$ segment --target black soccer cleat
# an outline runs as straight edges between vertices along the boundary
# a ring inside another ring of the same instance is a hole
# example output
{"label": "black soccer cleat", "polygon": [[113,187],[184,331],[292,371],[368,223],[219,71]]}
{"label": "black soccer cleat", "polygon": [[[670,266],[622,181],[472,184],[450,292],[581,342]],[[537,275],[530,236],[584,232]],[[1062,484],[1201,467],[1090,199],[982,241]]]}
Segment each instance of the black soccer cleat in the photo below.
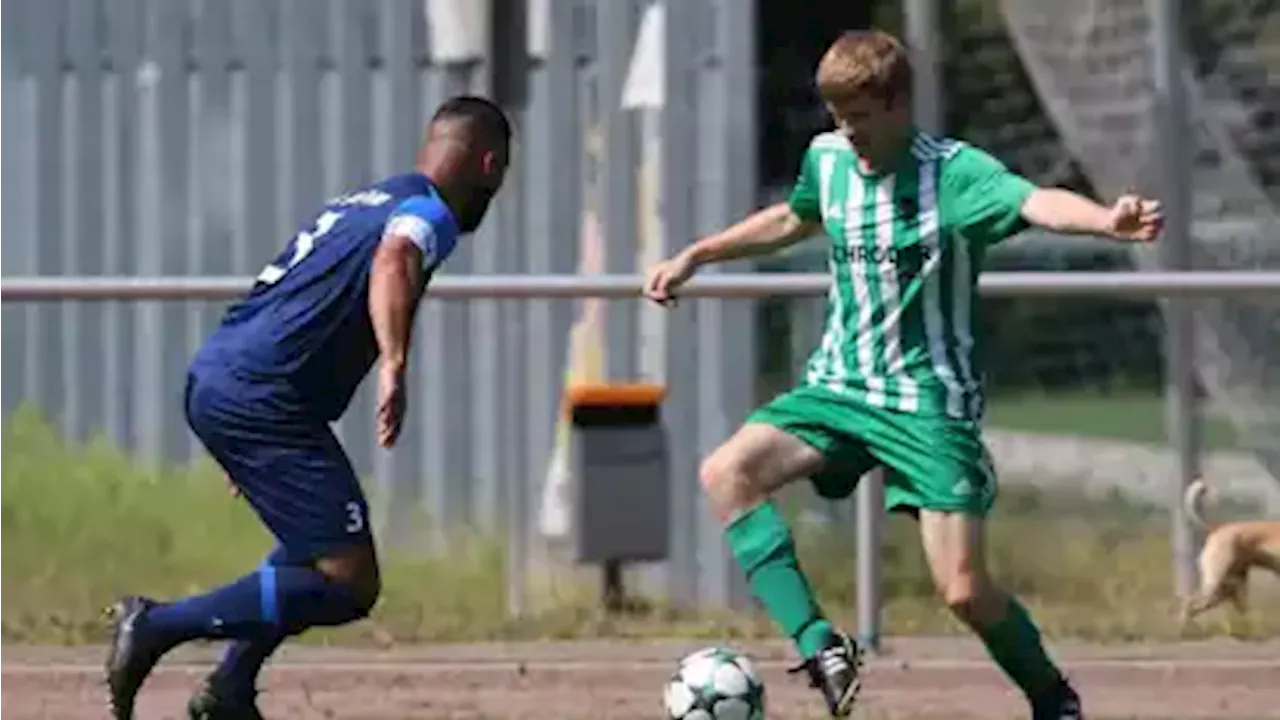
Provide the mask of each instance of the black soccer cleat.
{"label": "black soccer cleat", "polygon": [[860,672],[862,665],[862,652],[855,640],[841,632],[834,632],[828,645],[800,665],[791,669],[790,673],[808,672],[811,686],[822,692],[829,714],[833,717],[847,717],[851,712],[861,687]]}
{"label": "black soccer cleat", "polygon": [[157,603],[149,598],[131,596],[123,598],[107,610],[113,626],[113,633],[105,669],[109,695],[111,717],[117,720],[132,720],[137,693],[163,654],[162,650],[143,638],[141,632],[146,612]]}
{"label": "black soccer cleat", "polygon": [[219,690],[212,682],[206,682],[204,687],[189,699],[187,710],[189,720],[265,720],[256,705],[256,692],[238,693],[230,693]]}
{"label": "black soccer cleat", "polygon": [[1052,690],[1044,696],[1032,702],[1032,720],[1084,720],[1085,716],[1079,696],[1066,680],[1062,679]]}

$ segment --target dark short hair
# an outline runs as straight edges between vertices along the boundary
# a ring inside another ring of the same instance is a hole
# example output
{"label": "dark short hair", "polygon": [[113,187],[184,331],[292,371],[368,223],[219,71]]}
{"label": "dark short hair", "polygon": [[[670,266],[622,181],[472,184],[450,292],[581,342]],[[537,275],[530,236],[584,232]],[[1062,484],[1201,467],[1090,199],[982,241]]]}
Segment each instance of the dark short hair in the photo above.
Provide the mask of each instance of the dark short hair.
{"label": "dark short hair", "polygon": [[512,135],[512,127],[504,111],[494,102],[486,98],[468,95],[461,95],[450,98],[439,106],[432,118],[432,122],[456,119],[475,124],[491,137],[500,138],[506,142],[510,142]]}

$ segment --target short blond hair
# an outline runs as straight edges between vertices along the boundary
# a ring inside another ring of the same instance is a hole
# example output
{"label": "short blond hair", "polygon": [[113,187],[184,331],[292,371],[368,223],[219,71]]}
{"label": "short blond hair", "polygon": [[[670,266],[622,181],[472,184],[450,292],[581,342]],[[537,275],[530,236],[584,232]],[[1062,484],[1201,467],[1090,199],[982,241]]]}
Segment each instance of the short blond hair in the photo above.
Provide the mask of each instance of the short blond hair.
{"label": "short blond hair", "polygon": [[823,99],[830,102],[866,95],[877,97],[889,102],[911,92],[912,72],[907,51],[902,42],[888,32],[872,29],[847,31],[834,41],[820,60],[816,75],[817,90]]}

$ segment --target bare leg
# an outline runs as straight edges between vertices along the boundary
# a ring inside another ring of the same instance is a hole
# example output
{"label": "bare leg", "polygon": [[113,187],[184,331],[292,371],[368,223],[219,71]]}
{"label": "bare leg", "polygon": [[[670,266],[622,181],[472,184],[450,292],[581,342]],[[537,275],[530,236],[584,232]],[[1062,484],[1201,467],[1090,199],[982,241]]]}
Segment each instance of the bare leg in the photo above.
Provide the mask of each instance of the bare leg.
{"label": "bare leg", "polygon": [[[922,510],[919,519],[924,547],[934,581],[948,608],[980,637],[995,661],[1029,698],[1039,717],[1042,707],[1048,706],[1054,714],[1064,701],[1075,701],[1060,671],[1048,657],[1042,644],[1040,634],[1021,604],[992,582],[985,564],[984,521],[981,517],[960,513]],[[1060,712],[1052,717],[1071,716]]]}

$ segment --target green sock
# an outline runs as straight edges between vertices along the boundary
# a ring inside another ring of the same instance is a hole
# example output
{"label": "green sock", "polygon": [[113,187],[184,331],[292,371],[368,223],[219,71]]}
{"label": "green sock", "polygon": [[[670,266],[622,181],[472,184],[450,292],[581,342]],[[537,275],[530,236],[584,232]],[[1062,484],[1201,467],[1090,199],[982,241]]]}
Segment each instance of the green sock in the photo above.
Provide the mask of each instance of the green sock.
{"label": "green sock", "polygon": [[1019,688],[1031,699],[1038,698],[1057,684],[1062,677],[1060,671],[1049,658],[1043,646],[1040,633],[1023,606],[1015,599],[1010,597],[1005,616],[1002,621],[988,628],[978,629],[978,633],[992,658]]}
{"label": "green sock", "polygon": [[795,643],[798,651],[805,659],[814,656],[827,644],[832,633],[832,625],[823,615],[805,576],[800,569],[791,533],[772,503],[762,503],[728,524],[725,533],[731,550],[746,575],[753,593],[771,618]]}

